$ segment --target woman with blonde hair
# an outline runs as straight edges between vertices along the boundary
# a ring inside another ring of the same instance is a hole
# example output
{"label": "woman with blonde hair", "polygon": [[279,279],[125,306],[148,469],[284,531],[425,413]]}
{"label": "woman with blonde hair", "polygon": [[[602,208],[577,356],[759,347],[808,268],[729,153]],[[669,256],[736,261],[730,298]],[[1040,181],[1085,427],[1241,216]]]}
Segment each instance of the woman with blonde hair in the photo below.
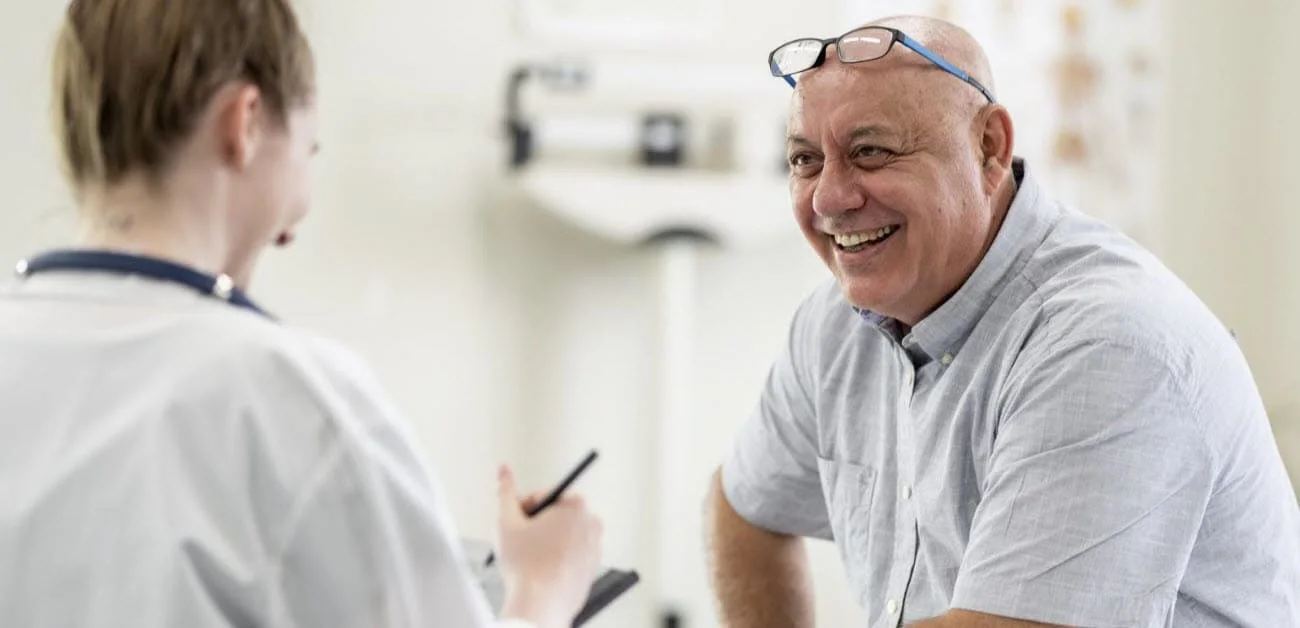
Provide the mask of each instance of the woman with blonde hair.
{"label": "woman with blonde hair", "polygon": [[497,555],[506,578],[507,598],[497,619],[464,565],[440,492],[385,395],[361,361],[338,346],[270,319],[245,293],[259,256],[268,246],[288,243],[308,208],[308,166],[315,148],[313,55],[287,0],[72,0],[58,40],[54,71],[57,138],[79,206],[82,230],[77,247],[44,253],[19,263],[19,279],[0,293],[0,625],[28,628],[76,626],[307,626],[406,627],[512,625],[567,627],[585,600],[599,561],[600,524],[578,498],[567,498],[535,518],[524,517],[509,469],[501,469]]}

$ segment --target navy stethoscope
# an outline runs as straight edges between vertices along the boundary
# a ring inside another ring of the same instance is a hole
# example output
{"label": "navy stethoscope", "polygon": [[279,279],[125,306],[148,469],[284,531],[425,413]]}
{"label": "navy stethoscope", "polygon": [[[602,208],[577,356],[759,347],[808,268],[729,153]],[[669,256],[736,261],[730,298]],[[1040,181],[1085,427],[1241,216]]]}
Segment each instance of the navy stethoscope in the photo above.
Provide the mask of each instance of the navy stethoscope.
{"label": "navy stethoscope", "polygon": [[53,271],[71,271],[96,272],[138,276],[185,286],[201,294],[218,299],[268,318],[274,318],[253,302],[226,274],[212,275],[178,264],[157,258],[107,251],[73,250],[57,250],[19,261],[14,269],[18,277],[27,278],[36,274]]}

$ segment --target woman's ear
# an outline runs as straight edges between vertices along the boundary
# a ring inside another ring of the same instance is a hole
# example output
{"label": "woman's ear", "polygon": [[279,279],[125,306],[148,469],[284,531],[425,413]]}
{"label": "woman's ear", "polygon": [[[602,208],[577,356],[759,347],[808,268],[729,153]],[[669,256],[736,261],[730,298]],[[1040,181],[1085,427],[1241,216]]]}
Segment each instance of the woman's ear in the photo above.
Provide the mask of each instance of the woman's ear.
{"label": "woman's ear", "polygon": [[259,89],[250,85],[237,85],[225,90],[217,97],[219,136],[224,158],[230,167],[240,171],[247,169],[255,159],[263,138],[263,104]]}

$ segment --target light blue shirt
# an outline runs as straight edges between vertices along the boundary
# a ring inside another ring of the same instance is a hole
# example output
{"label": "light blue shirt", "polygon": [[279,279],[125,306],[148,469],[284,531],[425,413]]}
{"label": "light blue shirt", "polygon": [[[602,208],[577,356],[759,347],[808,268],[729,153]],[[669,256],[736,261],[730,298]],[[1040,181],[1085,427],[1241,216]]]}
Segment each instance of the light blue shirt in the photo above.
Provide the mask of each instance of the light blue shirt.
{"label": "light blue shirt", "polygon": [[1116,231],[1052,200],[1018,160],[1019,190],[993,245],[963,288],[904,336],[895,322],[852,308],[831,283],[801,304],[752,418],[744,425],[723,471],[725,492],[734,508],[752,523],[777,532],[833,540],[870,626],[886,626],[935,617],[954,607],[1056,624],[1096,626],[1300,626],[1300,510],[1246,361],[1230,334],[1186,286],[1147,252]]}

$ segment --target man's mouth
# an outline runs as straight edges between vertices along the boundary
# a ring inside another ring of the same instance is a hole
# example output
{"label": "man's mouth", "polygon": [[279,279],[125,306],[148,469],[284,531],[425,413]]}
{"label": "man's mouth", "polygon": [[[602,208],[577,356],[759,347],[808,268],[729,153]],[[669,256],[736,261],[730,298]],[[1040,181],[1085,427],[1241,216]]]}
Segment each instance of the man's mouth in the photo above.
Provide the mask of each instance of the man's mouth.
{"label": "man's mouth", "polygon": [[832,236],[837,248],[842,251],[851,253],[861,251],[880,244],[887,240],[900,229],[901,225],[890,225],[876,230],[839,234]]}

